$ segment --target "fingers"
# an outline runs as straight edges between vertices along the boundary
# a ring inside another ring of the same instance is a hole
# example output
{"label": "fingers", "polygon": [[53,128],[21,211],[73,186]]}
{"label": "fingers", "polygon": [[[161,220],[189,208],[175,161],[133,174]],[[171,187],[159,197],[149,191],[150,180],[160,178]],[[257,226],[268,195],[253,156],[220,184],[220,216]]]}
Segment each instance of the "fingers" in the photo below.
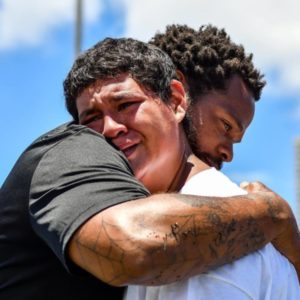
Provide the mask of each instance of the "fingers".
{"label": "fingers", "polygon": [[240,187],[244,189],[248,189],[247,188],[250,183],[246,181],[244,181],[240,183]]}
{"label": "fingers", "polygon": [[249,193],[257,192],[270,191],[263,183],[259,182],[249,182],[245,181],[240,183],[240,187],[247,191]]}

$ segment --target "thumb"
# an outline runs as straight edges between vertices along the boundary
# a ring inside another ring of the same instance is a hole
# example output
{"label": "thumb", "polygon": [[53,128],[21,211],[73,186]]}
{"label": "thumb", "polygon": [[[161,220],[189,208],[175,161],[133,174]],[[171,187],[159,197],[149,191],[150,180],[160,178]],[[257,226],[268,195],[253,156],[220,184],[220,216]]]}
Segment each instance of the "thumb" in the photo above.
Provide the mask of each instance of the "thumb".
{"label": "thumb", "polygon": [[265,185],[260,182],[251,182],[243,181],[245,182],[241,182],[240,187],[244,189],[245,190],[250,193],[253,192],[264,192],[271,191]]}

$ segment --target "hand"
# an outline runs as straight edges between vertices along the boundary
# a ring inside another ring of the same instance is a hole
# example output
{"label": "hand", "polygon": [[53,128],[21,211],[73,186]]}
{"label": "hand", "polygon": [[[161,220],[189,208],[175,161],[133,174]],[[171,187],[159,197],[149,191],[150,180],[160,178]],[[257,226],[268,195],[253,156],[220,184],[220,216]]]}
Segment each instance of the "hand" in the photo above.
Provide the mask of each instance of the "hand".
{"label": "hand", "polygon": [[[285,200],[261,183],[257,182],[247,183],[249,182],[244,182],[239,185],[249,193],[255,194],[259,193],[261,194],[265,194],[267,201],[271,201],[272,205],[270,211],[271,214],[275,216],[274,222],[279,222],[275,220],[277,218],[276,214],[286,214],[288,215],[283,217],[287,219],[286,220],[279,234],[273,239],[272,243],[277,250],[290,260],[289,261],[293,264],[295,268],[300,282],[300,235],[298,227],[295,218],[291,209]],[[283,211],[282,212],[281,207],[284,207]]]}
{"label": "hand", "polygon": [[273,191],[268,188],[262,183],[257,181],[255,182],[249,182],[245,181],[240,183],[240,187],[247,191],[249,193],[266,192],[268,192],[274,194],[278,197],[280,198],[280,196],[279,196],[273,192]]}

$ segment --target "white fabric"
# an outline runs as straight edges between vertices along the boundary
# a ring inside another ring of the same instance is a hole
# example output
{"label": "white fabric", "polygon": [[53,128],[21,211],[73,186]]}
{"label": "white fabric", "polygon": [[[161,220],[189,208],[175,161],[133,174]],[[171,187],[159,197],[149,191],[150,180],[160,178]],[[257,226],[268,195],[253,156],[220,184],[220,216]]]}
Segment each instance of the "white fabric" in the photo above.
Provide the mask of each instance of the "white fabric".
{"label": "white fabric", "polygon": [[[154,287],[134,286],[129,286],[124,300],[198,300],[202,299],[209,300],[223,299],[228,300],[294,300],[300,299],[300,289],[296,272],[292,264],[284,257],[269,243],[266,247],[232,263],[221,267],[201,275],[196,276],[186,280],[166,285]],[[240,188],[222,173],[212,168],[196,174],[186,183],[181,192],[185,194],[190,194],[212,196],[231,196],[245,194],[245,191]]]}

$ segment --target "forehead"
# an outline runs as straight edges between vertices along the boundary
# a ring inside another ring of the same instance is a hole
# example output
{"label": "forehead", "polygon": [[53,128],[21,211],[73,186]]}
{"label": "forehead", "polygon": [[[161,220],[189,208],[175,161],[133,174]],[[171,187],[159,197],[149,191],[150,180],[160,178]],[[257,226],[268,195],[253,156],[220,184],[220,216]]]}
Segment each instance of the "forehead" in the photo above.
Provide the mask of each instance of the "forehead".
{"label": "forehead", "polygon": [[98,80],[93,84],[87,88],[88,92],[91,94],[97,93],[101,93],[102,92],[103,94],[112,92],[116,93],[124,91],[142,91],[142,88],[139,83],[128,74],[121,74],[113,78],[110,78]]}
{"label": "forehead", "polygon": [[229,114],[238,119],[247,126],[251,121],[253,117],[255,108],[255,101],[253,96],[251,92],[243,81],[240,77],[236,75],[229,79],[226,85],[225,90],[214,90],[207,93],[197,98],[195,105],[200,107],[202,111],[210,110],[216,113],[220,112],[225,112]]}
{"label": "forehead", "polygon": [[115,100],[117,101],[133,95],[144,95],[145,91],[140,84],[129,75],[127,74],[121,74],[113,78],[104,79],[98,80],[88,87],[83,90],[81,94],[77,97],[76,102],[77,108],[79,109],[87,104],[92,100],[111,100],[109,101]]}

